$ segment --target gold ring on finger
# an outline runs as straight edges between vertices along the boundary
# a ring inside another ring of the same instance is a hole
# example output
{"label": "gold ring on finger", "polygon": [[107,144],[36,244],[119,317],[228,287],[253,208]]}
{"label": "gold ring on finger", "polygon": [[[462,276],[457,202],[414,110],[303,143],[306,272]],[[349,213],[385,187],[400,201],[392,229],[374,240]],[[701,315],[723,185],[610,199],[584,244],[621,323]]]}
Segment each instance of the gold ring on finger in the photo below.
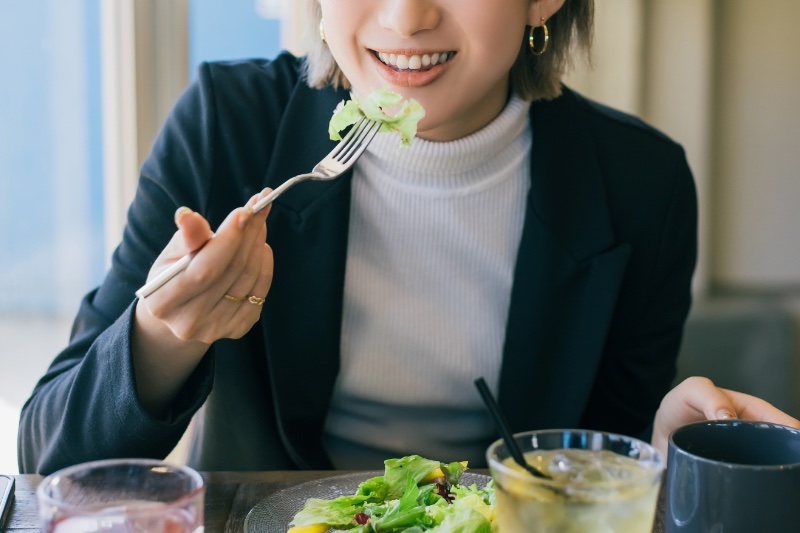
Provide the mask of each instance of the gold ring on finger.
{"label": "gold ring on finger", "polygon": [[254,295],[251,295],[247,297],[247,299],[250,303],[258,306],[262,306],[265,301],[265,299]]}
{"label": "gold ring on finger", "polygon": [[227,299],[236,302],[243,302],[248,297],[239,297],[231,295],[226,293],[223,297]]}

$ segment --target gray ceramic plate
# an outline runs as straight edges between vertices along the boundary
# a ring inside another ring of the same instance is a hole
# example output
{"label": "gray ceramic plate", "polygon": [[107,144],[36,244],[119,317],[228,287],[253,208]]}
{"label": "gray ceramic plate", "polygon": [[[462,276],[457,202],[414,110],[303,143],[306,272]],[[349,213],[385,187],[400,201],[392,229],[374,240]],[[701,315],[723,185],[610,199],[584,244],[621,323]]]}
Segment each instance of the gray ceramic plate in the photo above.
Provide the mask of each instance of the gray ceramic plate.
{"label": "gray ceramic plate", "polygon": [[[291,519],[303,506],[308,498],[330,499],[345,494],[353,494],[361,482],[371,477],[382,475],[382,470],[372,472],[362,472],[339,475],[306,482],[274,493],[254,506],[245,518],[244,527],[244,533],[286,533]],[[484,486],[489,480],[489,476],[467,472],[461,477],[462,484],[469,485],[476,484],[480,487]]]}

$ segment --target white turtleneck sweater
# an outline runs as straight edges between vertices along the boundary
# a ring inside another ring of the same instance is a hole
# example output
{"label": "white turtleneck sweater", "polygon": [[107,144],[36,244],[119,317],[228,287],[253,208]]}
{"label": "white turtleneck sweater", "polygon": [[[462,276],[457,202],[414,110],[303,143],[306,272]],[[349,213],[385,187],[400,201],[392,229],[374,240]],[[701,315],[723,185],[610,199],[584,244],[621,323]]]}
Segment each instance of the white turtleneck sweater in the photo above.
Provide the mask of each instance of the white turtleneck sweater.
{"label": "white turtleneck sweater", "polygon": [[496,394],[516,256],[522,230],[529,180],[531,135],[527,103],[513,97],[498,117],[480,131],[453,142],[431,142],[416,138],[408,149],[400,149],[397,134],[378,134],[354,169],[345,281],[341,349],[341,366],[325,428],[325,444],[336,468],[382,468],[384,459],[411,452],[443,461],[468,460],[482,465],[486,448],[496,432],[473,382],[482,375]]}

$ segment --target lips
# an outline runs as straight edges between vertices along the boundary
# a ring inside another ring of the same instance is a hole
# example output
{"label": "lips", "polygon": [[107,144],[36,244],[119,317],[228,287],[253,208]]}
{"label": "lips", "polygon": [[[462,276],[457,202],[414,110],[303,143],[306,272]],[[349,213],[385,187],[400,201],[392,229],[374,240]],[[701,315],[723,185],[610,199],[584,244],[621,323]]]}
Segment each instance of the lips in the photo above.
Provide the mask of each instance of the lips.
{"label": "lips", "polygon": [[457,52],[447,51],[427,52],[429,51],[369,50],[370,54],[376,65],[378,74],[391,85],[399,87],[422,87],[433,82],[442,76],[450,67]]}
{"label": "lips", "polygon": [[452,59],[457,53],[450,51],[411,54],[390,52],[384,52],[372,51],[381,63],[399,71],[425,71],[446,63]]}

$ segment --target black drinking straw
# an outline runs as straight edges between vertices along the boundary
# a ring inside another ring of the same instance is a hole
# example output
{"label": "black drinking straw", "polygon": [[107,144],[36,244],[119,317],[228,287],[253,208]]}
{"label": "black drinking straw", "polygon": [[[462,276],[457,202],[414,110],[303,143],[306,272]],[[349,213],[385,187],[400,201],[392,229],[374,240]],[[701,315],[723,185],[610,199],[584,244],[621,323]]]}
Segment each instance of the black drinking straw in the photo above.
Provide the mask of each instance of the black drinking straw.
{"label": "black drinking straw", "polygon": [[483,377],[481,377],[474,381],[491,415],[497,429],[511,454],[514,461],[534,476],[545,479],[552,479],[552,477],[538,470],[527,463],[522,452],[513,436],[508,423],[498,405]]}

